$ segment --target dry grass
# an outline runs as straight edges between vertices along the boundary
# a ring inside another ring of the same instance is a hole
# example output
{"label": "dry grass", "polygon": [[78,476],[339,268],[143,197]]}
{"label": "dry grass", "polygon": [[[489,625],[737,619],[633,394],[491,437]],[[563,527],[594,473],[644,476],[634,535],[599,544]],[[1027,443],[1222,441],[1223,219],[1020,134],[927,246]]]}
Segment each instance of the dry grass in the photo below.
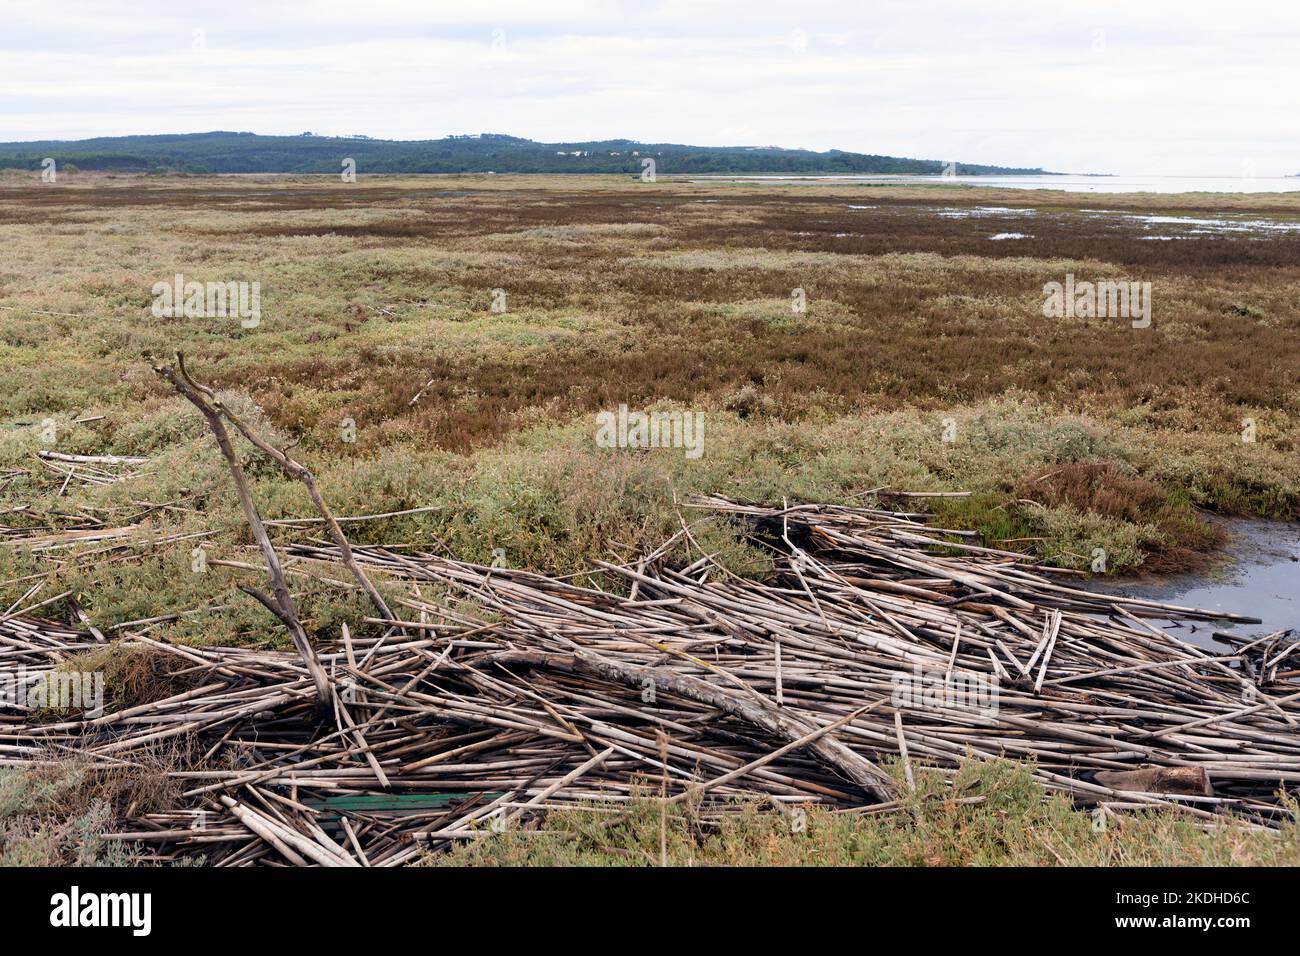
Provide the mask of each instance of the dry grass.
{"label": "dry grass", "polygon": [[120,866],[132,862],[133,847],[103,839],[103,834],[112,830],[114,822],[126,811],[145,813],[165,811],[177,805],[180,789],[165,773],[178,766],[184,755],[174,750],[160,750],[148,760],[113,771],[92,769],[66,757],[42,767],[25,770],[0,769],[0,866]]}
{"label": "dry grass", "polygon": [[[444,866],[812,866],[1294,866],[1300,864],[1300,830],[1293,824],[1278,832],[1252,832],[1230,823],[1210,834],[1184,818],[1166,812],[1107,817],[1101,827],[1092,813],[1073,807],[1067,797],[1047,794],[1021,764],[972,762],[962,769],[953,790],[942,786],[930,772],[917,773],[917,790],[904,798],[902,811],[889,813],[836,813],[814,807],[777,813],[752,804],[719,821],[704,820],[688,805],[661,808],[648,784],[644,796],[628,805],[592,805],[581,810],[553,812],[539,830],[489,833],[427,862]],[[661,853],[661,820],[667,830]]]}
{"label": "dry grass", "polygon": [[[596,177],[365,177],[355,186],[320,177],[147,178],[76,173],[49,187],[28,174],[0,173],[0,528],[0,607],[10,607],[43,575],[46,596],[70,589],[99,628],[161,616],[149,633],[172,641],[285,646],[286,635],[238,586],[261,576],[244,568],[250,542],[220,458],[195,414],[155,379],[149,363],[182,348],[196,373],[313,468],[337,514],[355,515],[436,505],[440,510],[348,526],[356,541],[396,542],[565,575],[654,546],[694,517],[677,502],[700,491],[763,500],[859,501],[870,488],[976,492],[937,504],[943,523],[979,527],[987,541],[1080,568],[1102,546],[1114,571],[1175,570],[1203,564],[1221,541],[1199,511],[1300,517],[1300,233],[1151,242],[1141,221],[1086,210],[1300,219],[1300,196],[1086,196],[942,187],[791,186]],[[749,812],[721,830],[673,817],[673,862],[1022,863],[1296,862],[1294,833],[1267,841],[1234,830],[1211,838],[1170,818],[1138,819],[1096,836],[1088,816],[1044,797],[1015,775],[977,773],[970,784],[990,799],[977,807],[928,796],[911,817],[809,816],[809,831],[795,840],[777,818]],[[121,862],[95,835],[127,801],[167,802],[158,770],[189,759],[173,752],[140,775],[90,776],[71,764],[35,776],[0,773],[0,863]],[[458,851],[450,862],[643,862],[650,818],[635,807],[611,826],[608,813],[554,822],[564,839],[507,836]],[[705,455],[596,448],[594,413],[624,404],[705,411]],[[1115,319],[1044,319],[1041,287],[1072,272],[1081,279],[1126,278],[1153,283],[1154,325],[1141,331]],[[154,319],[150,287],[178,273],[196,281],[260,281],[264,321],[252,331],[229,319]],[[104,671],[111,706],[128,706],[183,688],[183,680],[153,656],[105,653],[75,665]],[[35,459],[46,419],[53,419],[59,452],[148,456],[137,478],[106,485],[67,481]],[[295,597],[309,632],[331,638],[369,613],[354,594],[295,577]],[[269,520],[312,514],[301,488],[243,450],[256,497]],[[74,528],[140,526],[130,547],[33,552],[23,540]],[[722,523],[696,525],[699,544],[738,574],[765,575],[769,561]],[[280,526],[278,540],[309,538],[317,529]],[[207,571],[192,571],[196,543],[206,548]],[[496,288],[507,291],[508,312],[490,310]],[[789,308],[794,288],[807,292],[806,312]],[[991,234],[1016,231],[1035,238],[993,243]],[[1255,422],[1255,443],[1242,442],[1243,418]],[[158,545],[161,535],[205,535]]]}
{"label": "dry grass", "polygon": [[[595,557],[618,557],[679,526],[673,497],[700,491],[837,500],[877,486],[978,492],[970,501],[945,505],[945,519],[978,526],[988,537],[1081,567],[1092,546],[1106,546],[1115,569],[1190,567],[1217,545],[1194,509],[1293,517],[1300,513],[1300,240],[1287,235],[1146,242],[1144,224],[1084,209],[1300,218],[1300,196],[1104,197],[937,187],[791,186],[592,177],[365,177],[353,186],[323,177],[152,178],[75,174],[46,187],[29,175],[0,176],[0,362],[0,477],[2,523],[33,530],[143,521],[153,533],[217,531],[204,540],[213,557],[239,560],[247,540],[220,462],[196,418],[157,381],[148,364],[182,347],[196,369],[302,452],[341,514],[441,505],[441,512],[354,527],[361,540],[416,540],[482,560],[501,547],[511,563],[568,574]],[[184,611],[158,630],[182,640],[276,642],[282,637],[235,587],[251,574],[224,566],[188,574],[192,541],[75,563],[0,544],[0,597],[17,600],[29,575],[54,570],[50,585],[76,589],[99,626]],[[673,451],[605,452],[592,443],[596,411],[660,402],[707,412],[706,457],[692,462]],[[1047,320],[1041,315],[1042,285],[1066,274],[1152,281],[1155,324],[1142,331],[1114,319]],[[229,319],[153,319],[150,287],[180,272],[190,279],[260,281],[264,321],[252,331]],[[41,421],[55,419],[60,452],[144,454],[154,459],[141,476],[118,486],[68,485],[34,461]],[[308,514],[299,489],[258,465],[252,475],[268,518]],[[337,594],[309,588],[299,598],[313,628],[330,634],[357,609]],[[706,531],[743,573],[762,573],[765,563],[719,528]],[[993,232],[1032,232],[1033,241],[989,242]],[[507,290],[508,312],[490,311],[494,288]],[[1257,443],[1241,442],[1242,418],[1256,421]],[[792,289],[806,290],[807,312],[790,310]],[[941,442],[944,419],[957,423],[954,443]]]}

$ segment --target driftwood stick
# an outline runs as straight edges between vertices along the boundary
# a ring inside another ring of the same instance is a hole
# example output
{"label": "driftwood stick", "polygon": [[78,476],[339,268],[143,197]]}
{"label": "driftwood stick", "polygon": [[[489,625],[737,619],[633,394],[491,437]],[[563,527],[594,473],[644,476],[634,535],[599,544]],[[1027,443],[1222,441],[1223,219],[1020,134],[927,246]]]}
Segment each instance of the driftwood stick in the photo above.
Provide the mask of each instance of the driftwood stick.
{"label": "driftwood stick", "polygon": [[[818,729],[767,702],[737,695],[700,679],[662,668],[648,667],[617,661],[584,651],[568,654],[522,651],[511,651],[493,655],[492,659],[500,663],[513,663],[584,674],[638,688],[647,686],[647,680],[658,689],[715,707],[788,741],[802,740]],[[872,763],[846,746],[831,738],[816,738],[806,745],[822,760],[882,801],[893,800],[891,778]]]}
{"label": "driftwood stick", "polygon": [[881,705],[884,701],[878,701],[851,712],[827,725],[818,728],[812,732],[734,770],[690,789],[685,790],[669,800],[670,803],[681,802],[709,791],[746,775],[778,759],[791,751],[798,749],[839,728]]}
{"label": "driftwood stick", "polygon": [[[302,482],[319,513],[340,553],[341,560],[384,618],[391,619],[395,616],[379,592],[356,561],[352,549],[337,520],[320,493],[310,470],[283,451],[268,443],[217,398],[213,395],[210,400],[211,406],[231,423],[245,439],[278,464],[290,477]],[[183,356],[177,352],[177,364],[181,377],[193,384],[183,365]],[[208,395],[212,395],[211,389],[205,389]]]}
{"label": "driftwood stick", "polygon": [[193,382],[185,372],[178,352],[176,366],[157,365],[155,371],[172,384],[181,395],[194,404],[205,418],[229,467],[241,506],[252,533],[262,552],[271,578],[274,600],[249,589],[249,593],[271,610],[288,627],[295,646],[312,678],[322,707],[330,700],[331,692],[327,676],[319,661],[299,618],[276,552],[253,501],[246,477],[220,413],[210,400],[211,391]]}

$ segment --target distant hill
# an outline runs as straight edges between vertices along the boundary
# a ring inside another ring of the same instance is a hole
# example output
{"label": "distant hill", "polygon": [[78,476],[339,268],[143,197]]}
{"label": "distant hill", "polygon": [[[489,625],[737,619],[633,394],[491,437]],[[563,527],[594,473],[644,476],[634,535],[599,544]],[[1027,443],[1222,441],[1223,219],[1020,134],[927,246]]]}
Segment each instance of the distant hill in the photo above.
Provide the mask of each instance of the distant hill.
{"label": "distant hill", "polygon": [[[543,143],[506,135],[486,134],[414,141],[318,136],[307,133],[296,136],[264,136],[251,133],[211,132],[191,134],[109,137],[72,141],[41,141],[0,144],[0,168],[38,169],[46,157],[87,170],[202,173],[339,173],[345,158],[355,159],[358,173],[640,173],[644,157],[655,158],[657,173],[938,174],[945,168],[942,161],[871,155],[833,150],[822,152],[774,147],[708,147],[616,140],[589,142]],[[958,174],[1043,174],[1043,170],[957,163]]]}

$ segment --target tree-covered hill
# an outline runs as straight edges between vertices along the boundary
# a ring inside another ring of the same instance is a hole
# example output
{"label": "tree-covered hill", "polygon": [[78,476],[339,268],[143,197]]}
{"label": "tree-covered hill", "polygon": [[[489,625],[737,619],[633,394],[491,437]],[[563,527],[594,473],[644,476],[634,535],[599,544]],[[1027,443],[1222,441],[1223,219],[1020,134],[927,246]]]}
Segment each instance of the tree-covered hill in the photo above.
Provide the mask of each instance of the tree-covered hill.
{"label": "tree-covered hill", "polygon": [[[46,157],[81,169],[149,172],[230,173],[338,173],[346,159],[354,159],[358,173],[641,173],[644,158],[654,158],[658,174],[746,173],[937,174],[944,170],[944,162],[835,151],[818,152],[774,147],[710,147],[614,140],[591,142],[543,143],[506,135],[490,134],[407,141],[311,135],[273,136],[231,132],[189,134],[109,137],[82,140],[0,143],[0,168],[38,169]],[[958,163],[958,174],[1040,174],[1043,170]]]}

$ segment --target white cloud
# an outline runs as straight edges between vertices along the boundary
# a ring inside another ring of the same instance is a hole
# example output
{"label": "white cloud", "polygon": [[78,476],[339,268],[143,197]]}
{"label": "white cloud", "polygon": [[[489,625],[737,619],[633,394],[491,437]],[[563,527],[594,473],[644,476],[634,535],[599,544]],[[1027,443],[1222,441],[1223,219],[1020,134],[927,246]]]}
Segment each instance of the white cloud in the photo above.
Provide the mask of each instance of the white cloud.
{"label": "white cloud", "polygon": [[1300,172],[1294,119],[1300,112],[1300,6],[1243,0],[1232,4],[1104,0],[1063,6],[1026,0],[864,3],[811,0],[794,5],[771,2],[578,0],[450,2],[323,0],[271,4],[247,1],[174,3],[63,0],[58,4],[0,1],[0,140],[233,129],[270,133],[317,131],[418,139],[465,132],[504,132],[546,140],[622,137],[706,144],[780,144],[1083,171],[1236,175],[1249,157],[1262,175]]}

